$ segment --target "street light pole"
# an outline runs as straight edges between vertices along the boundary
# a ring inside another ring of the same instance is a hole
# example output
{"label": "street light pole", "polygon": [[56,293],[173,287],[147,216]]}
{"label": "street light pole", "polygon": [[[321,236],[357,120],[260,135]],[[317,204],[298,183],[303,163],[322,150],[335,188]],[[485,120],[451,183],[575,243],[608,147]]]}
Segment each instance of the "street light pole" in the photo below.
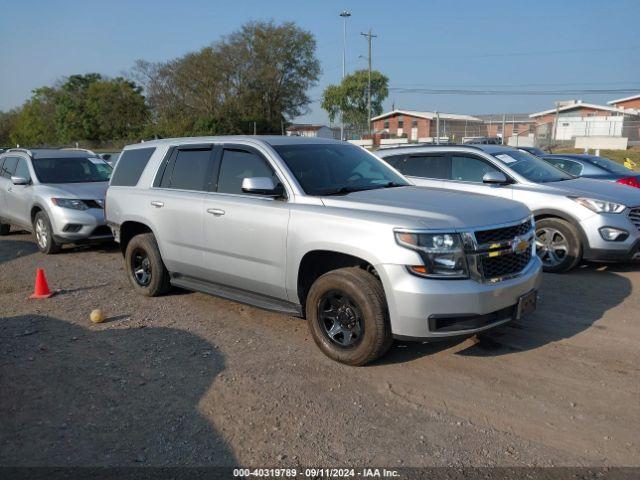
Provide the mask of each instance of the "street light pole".
{"label": "street light pole", "polygon": [[367,38],[368,44],[368,82],[367,93],[368,123],[368,130],[370,135],[372,134],[371,129],[371,117],[372,119],[371,110],[371,85],[372,63],[372,38],[376,38],[378,35],[373,34],[370,28],[367,33],[361,33],[361,35]]}
{"label": "street light pole", "polygon": [[[339,14],[343,19],[343,47],[342,70],[342,80],[344,80],[346,73],[346,32],[347,18],[351,16],[351,14],[348,10],[344,10]],[[341,121],[340,132],[341,140],[344,140],[344,123],[343,114],[341,111]]]}

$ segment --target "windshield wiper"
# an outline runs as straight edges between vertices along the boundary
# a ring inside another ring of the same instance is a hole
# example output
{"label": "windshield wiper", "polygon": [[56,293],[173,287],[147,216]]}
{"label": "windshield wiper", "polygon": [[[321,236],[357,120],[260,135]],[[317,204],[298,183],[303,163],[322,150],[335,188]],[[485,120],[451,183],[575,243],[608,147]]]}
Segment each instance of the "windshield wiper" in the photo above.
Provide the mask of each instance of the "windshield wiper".
{"label": "windshield wiper", "polygon": [[344,186],[334,191],[333,191],[323,194],[324,196],[343,195],[355,192],[367,190],[370,188],[354,187]]}
{"label": "windshield wiper", "polygon": [[407,184],[401,184],[396,182],[390,181],[382,186],[382,188],[391,188],[407,186]]}

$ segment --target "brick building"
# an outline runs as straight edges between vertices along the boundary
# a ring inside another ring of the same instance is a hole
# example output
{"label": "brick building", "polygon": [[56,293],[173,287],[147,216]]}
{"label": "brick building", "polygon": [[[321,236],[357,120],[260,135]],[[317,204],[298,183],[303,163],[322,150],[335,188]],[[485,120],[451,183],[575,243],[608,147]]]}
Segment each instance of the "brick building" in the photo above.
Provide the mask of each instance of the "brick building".
{"label": "brick building", "polygon": [[486,135],[482,119],[469,115],[430,112],[430,111],[394,110],[372,118],[372,127],[375,133],[398,137],[405,137],[410,141],[430,141],[437,136],[439,116],[439,135],[453,141],[458,141],[464,137]]}
{"label": "brick building", "polygon": [[635,95],[607,102],[608,105],[625,110],[630,110],[634,111],[640,115],[640,93]]}
{"label": "brick building", "polygon": [[[482,119],[486,127],[486,131],[485,135],[489,137],[503,137],[508,138],[514,136],[523,136],[531,133],[535,133],[535,119],[530,118],[528,114],[483,114],[476,117]],[[503,130],[503,123],[504,125],[504,133]]]}

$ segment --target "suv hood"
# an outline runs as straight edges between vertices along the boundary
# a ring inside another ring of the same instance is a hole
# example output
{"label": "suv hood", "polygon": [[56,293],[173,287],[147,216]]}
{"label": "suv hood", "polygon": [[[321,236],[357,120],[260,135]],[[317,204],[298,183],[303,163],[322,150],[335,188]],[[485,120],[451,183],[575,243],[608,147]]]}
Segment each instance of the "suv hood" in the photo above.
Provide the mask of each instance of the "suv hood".
{"label": "suv hood", "polygon": [[615,183],[610,181],[585,178],[577,178],[575,179],[529,186],[531,190],[557,194],[565,196],[575,196],[591,198],[619,203],[621,203],[629,207],[640,206],[640,189]]}
{"label": "suv hood", "polygon": [[345,208],[408,216],[420,219],[425,228],[450,229],[462,229],[495,225],[519,221],[531,213],[524,204],[507,199],[472,193],[457,192],[450,190],[411,186],[404,187],[384,188],[355,192],[342,196],[322,197],[323,202],[327,207]]}
{"label": "suv hood", "polygon": [[47,184],[41,184],[43,191],[49,196],[57,196],[65,198],[90,199],[100,199],[104,200],[108,186],[108,182],[90,182],[86,183]]}

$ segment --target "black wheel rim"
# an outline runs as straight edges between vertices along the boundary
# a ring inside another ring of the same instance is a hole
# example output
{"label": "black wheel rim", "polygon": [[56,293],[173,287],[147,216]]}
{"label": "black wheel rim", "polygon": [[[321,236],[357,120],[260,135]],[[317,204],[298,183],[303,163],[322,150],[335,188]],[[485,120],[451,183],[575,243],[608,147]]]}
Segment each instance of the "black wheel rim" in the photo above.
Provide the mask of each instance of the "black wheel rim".
{"label": "black wheel rim", "polygon": [[152,276],[152,270],[149,258],[145,250],[140,249],[136,249],[132,252],[131,261],[131,271],[134,279],[138,285],[145,287],[150,284]]}
{"label": "black wheel rim", "polygon": [[357,346],[362,340],[364,333],[364,326],[363,315],[361,310],[352,298],[340,291],[332,290],[323,295],[318,302],[318,319],[322,331],[329,341],[341,348],[348,349]]}

